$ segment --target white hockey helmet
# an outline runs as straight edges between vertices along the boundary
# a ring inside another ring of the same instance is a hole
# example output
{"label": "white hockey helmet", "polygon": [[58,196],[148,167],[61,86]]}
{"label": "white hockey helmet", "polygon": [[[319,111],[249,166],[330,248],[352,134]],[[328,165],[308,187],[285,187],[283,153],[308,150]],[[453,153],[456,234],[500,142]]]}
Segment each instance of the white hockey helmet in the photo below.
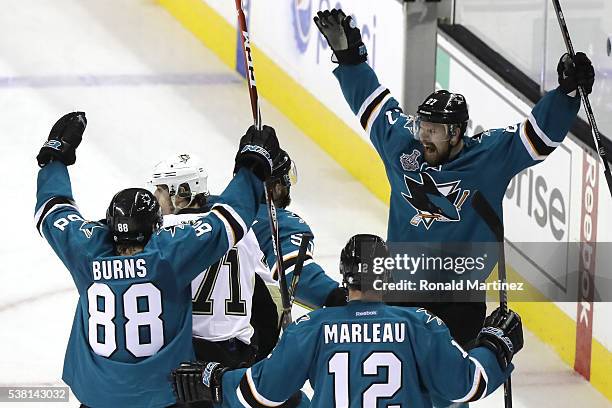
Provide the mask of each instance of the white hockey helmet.
{"label": "white hockey helmet", "polygon": [[150,182],[154,186],[165,186],[169,193],[172,204],[176,207],[175,201],[177,196],[183,198],[189,199],[189,206],[196,195],[200,194],[209,195],[207,180],[208,175],[202,161],[198,156],[190,154],[176,154],[160,162],[154,166]]}

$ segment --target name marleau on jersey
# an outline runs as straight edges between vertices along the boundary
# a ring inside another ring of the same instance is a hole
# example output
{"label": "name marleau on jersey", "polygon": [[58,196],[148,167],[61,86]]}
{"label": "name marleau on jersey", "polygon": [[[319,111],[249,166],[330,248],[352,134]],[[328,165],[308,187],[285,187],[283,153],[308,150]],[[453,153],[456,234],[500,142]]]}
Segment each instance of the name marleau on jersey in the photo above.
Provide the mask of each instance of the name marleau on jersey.
{"label": "name marleau on jersey", "polygon": [[385,343],[396,342],[400,343],[404,341],[406,330],[404,321],[397,323],[337,323],[324,325],[324,338],[325,344],[332,343]]}
{"label": "name marleau on jersey", "polygon": [[508,291],[523,291],[524,282],[502,282],[498,280],[490,282],[484,282],[477,280],[458,279],[445,282],[434,282],[423,279],[416,281],[403,279],[398,282],[385,282],[382,280],[375,280],[373,284],[374,290],[385,291],[462,291],[477,290],[482,291],[493,290],[498,291],[502,289]]}

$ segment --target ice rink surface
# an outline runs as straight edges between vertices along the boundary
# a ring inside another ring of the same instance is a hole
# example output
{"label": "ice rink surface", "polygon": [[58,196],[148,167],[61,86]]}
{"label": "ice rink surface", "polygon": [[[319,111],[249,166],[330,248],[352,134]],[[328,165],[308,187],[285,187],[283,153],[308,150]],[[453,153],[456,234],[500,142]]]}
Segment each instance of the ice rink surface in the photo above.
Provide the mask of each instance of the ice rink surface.
{"label": "ice rink surface", "polygon": [[[211,193],[220,193],[230,178],[238,140],[252,121],[246,87],[241,78],[230,70],[154,2],[137,0],[3,0],[0,16],[0,131],[3,143],[0,153],[2,185],[6,194],[0,204],[4,232],[0,249],[0,385],[61,385],[62,364],[77,299],[71,276],[33,227],[37,166],[34,158],[54,122],[67,111],[80,110],[86,111],[89,125],[77,154],[77,163],[70,168],[74,196],[84,217],[95,220],[103,218],[112,194],[123,188],[144,185],[155,162],[174,152],[198,153],[207,163]],[[316,236],[316,258],[337,279],[338,254],[348,238],[355,233],[373,233],[385,236],[387,208],[298,130],[265,100],[261,101],[264,122],[275,127],[282,144],[298,165],[300,180],[292,192],[294,202],[290,208],[308,221]],[[526,332],[526,347],[517,357],[513,382],[515,407],[607,407],[612,404],[559,360],[553,351]],[[474,407],[501,407],[503,398],[499,391]],[[73,396],[69,403],[47,404],[43,406],[79,406]]]}

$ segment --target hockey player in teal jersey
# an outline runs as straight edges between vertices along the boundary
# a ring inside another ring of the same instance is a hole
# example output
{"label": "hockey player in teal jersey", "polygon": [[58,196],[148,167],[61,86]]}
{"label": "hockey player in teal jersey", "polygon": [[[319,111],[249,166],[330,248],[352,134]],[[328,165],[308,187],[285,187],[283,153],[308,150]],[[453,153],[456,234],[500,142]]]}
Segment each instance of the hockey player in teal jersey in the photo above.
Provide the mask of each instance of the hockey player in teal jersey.
{"label": "hockey player in teal jersey", "polygon": [[365,407],[370,408],[394,406],[431,407],[433,397],[461,402],[478,400],[490,394],[503,383],[513,369],[512,358],[523,346],[521,318],[511,310],[506,316],[497,310],[487,318],[486,327],[480,332],[475,348],[465,351],[452,339],[444,323],[425,309],[393,307],[380,302],[380,293],[370,289],[373,276],[374,259],[388,256],[383,239],[376,236],[361,234],[351,238],[341,253],[340,270],[349,292],[349,301],[346,306],[320,309],[307,314],[289,326],[269,357],[249,368],[229,371],[215,362],[183,363],[173,374],[178,400],[187,402],[204,399],[226,407],[262,407],[279,406],[308,379],[314,390],[312,405],[316,407]]}
{"label": "hockey player in teal jersey", "polygon": [[[383,161],[391,190],[387,237],[390,245],[404,242],[454,242],[458,243],[495,242],[493,234],[471,206],[474,191],[479,190],[502,219],[502,202],[508,183],[520,171],[542,161],[560,145],[575,119],[580,106],[580,98],[576,95],[577,85],[583,86],[587,93],[591,93],[595,71],[585,54],[578,52],[573,60],[566,53],[558,64],[559,87],[545,94],[524,121],[501,129],[490,129],[472,137],[465,135],[468,118],[467,102],[463,96],[442,90],[433,93],[418,107],[416,117],[406,116],[387,88],[380,84],[375,73],[367,63],[367,52],[358,29],[341,10],[319,11],[314,21],[333,51],[332,60],[340,65],[334,70],[345,98]],[[453,335],[464,346],[478,333],[486,312],[485,302],[460,303],[433,303],[426,305],[447,323]],[[490,257],[488,266],[494,265],[496,257]]]}
{"label": "hockey player in teal jersey", "polygon": [[[311,229],[304,219],[287,209],[291,201],[290,188],[297,180],[297,173],[294,163],[286,152],[282,151],[275,163],[272,175],[273,185],[273,199],[276,207],[282,253],[287,282],[291,282],[302,235],[308,233],[312,234]],[[337,281],[326,275],[321,266],[317,264],[313,258],[314,239],[309,245],[296,293],[296,300],[308,307],[336,306],[346,304],[346,291],[340,287]],[[276,257],[272,243],[266,206],[262,205],[259,209],[253,228],[271,271],[276,275]]]}
{"label": "hockey player in teal jersey", "polygon": [[261,132],[252,126],[241,140],[236,160],[235,176],[221,196],[223,204],[214,205],[211,212],[193,224],[161,229],[161,214],[159,205],[153,194],[144,189],[134,188],[120,191],[113,198],[107,212],[106,223],[85,221],[74,203],[67,167],[75,162],[75,150],[80,143],[86,126],[85,113],[73,111],[58,120],[37,157],[40,166],[35,219],[37,228],[72,275],[79,297],[64,363],[63,379],[83,405],[93,407],[164,407],[176,403],[167,373],[182,362],[193,358],[190,283],[202,270],[218,260],[243,236],[254,219],[263,191],[262,183],[271,173],[272,159],[280,151],[274,130],[265,126]]}

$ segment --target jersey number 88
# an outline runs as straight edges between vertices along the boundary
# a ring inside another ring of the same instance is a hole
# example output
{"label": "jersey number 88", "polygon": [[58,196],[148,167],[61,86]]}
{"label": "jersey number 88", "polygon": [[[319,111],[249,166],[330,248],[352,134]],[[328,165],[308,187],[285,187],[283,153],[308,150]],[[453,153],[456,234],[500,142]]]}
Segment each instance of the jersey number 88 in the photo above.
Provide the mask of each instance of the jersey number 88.
{"label": "jersey number 88", "polygon": [[[156,353],[164,345],[163,322],[160,317],[162,313],[161,292],[151,282],[132,284],[122,296],[124,314],[126,321],[124,328],[125,335],[126,349],[136,357],[147,357]],[[107,284],[101,283],[95,283],[87,290],[89,316],[88,325],[89,343],[93,351],[100,356],[107,357],[114,353],[117,348],[116,342],[115,309],[115,295]],[[149,337],[143,341],[142,337]]]}

